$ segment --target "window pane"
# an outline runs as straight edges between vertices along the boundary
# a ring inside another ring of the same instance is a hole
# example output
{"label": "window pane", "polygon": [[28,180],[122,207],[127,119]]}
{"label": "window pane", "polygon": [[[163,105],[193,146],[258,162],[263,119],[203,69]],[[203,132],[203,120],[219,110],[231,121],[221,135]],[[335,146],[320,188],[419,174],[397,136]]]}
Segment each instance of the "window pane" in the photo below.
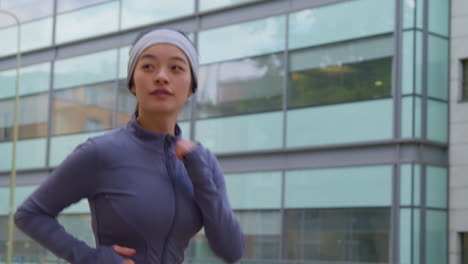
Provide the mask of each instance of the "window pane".
{"label": "window pane", "polygon": [[79,134],[62,136],[53,137],[51,138],[50,157],[50,162],[49,166],[54,167],[58,166],[78,145],[85,142],[89,138],[101,135],[105,133],[105,131],[98,131],[100,132],[95,132],[83,134]]}
{"label": "window pane", "polygon": [[[289,48],[293,49],[334,42],[392,32],[394,29],[394,1],[390,0],[361,0],[357,1],[345,1],[347,2],[311,9],[305,10],[290,14],[289,31]],[[386,12],[381,12],[381,10],[386,10]]]}
{"label": "window pane", "polygon": [[[48,17],[43,19],[29,22],[22,24],[21,29],[21,51],[28,51],[48,46],[52,44],[52,18]],[[3,56],[17,53],[17,26],[11,26],[1,29],[0,30],[0,39],[2,39],[2,47],[0,50],[0,56]]]}
{"label": "window pane", "polygon": [[461,246],[462,244],[461,250],[462,260],[461,264],[468,264],[468,233],[464,232],[466,233],[461,233]]}
{"label": "window pane", "polygon": [[288,108],[294,108],[317,105],[382,98],[391,96],[391,83],[392,57],[378,59],[361,62],[327,66],[319,68],[303,70],[290,73],[290,86],[288,100]]}
{"label": "window pane", "polygon": [[75,214],[73,215],[61,214],[58,218],[59,223],[65,228],[65,230],[76,238],[84,242],[91,247],[95,247],[95,241],[94,234],[91,228],[91,214]]}
{"label": "window pane", "polygon": [[402,94],[421,94],[422,89],[421,88],[422,80],[421,82],[422,74],[422,33],[418,31],[405,31],[403,34],[403,38],[402,42],[403,47],[402,54]]}
{"label": "window pane", "polygon": [[287,139],[286,143],[287,147],[300,147],[314,145],[334,144],[339,143],[391,139],[393,126],[392,120],[393,116],[393,103],[392,99],[383,99],[352,103],[340,104],[305,108],[292,110],[288,110],[287,115]]}
{"label": "window pane", "polygon": [[423,2],[425,0],[405,0],[403,8],[404,8],[403,19],[404,19],[403,28],[406,29],[416,28],[422,29],[423,20],[422,22]]}
{"label": "window pane", "polygon": [[[19,129],[19,139],[42,137],[46,136],[47,129],[48,109],[48,93],[44,93],[39,95],[20,97],[18,121]],[[9,99],[0,101],[0,141],[8,141],[13,140],[13,130],[14,108],[14,99]]]}
{"label": "window pane", "polygon": [[233,152],[259,150],[274,149],[280,148],[282,144],[283,126],[283,112],[268,112],[270,113],[253,114],[229,117],[200,120],[196,122],[196,138],[209,149],[217,153],[226,152]]}
{"label": "window pane", "polygon": [[421,138],[421,106],[422,108],[421,99],[419,96],[404,96],[402,99],[401,130],[401,136],[404,138]]}
{"label": "window pane", "polygon": [[[400,263],[403,264],[419,263],[419,259],[420,245],[419,241],[420,239],[420,215],[419,217],[420,211],[419,209],[403,208],[405,209],[400,209],[400,236],[399,240],[400,258]],[[411,260],[411,256],[413,257],[413,261]]]}
{"label": "window pane", "polygon": [[391,200],[392,166],[367,166],[365,167],[351,167],[287,171],[285,183],[285,208],[313,208],[336,207],[375,206],[391,206]]}
{"label": "window pane", "polygon": [[114,82],[110,82],[89,86],[84,86],[67,89],[62,89],[54,92],[54,100],[52,118],[52,131],[53,135],[68,134],[72,133],[87,132],[110,129],[111,128],[112,110],[114,106],[115,96]]}
{"label": "window pane", "polygon": [[[18,169],[32,169],[41,168],[45,167],[46,145],[46,138],[37,138],[35,139],[20,140],[17,142],[16,167]],[[0,142],[0,153],[4,153],[0,161],[0,171],[7,171],[11,170],[12,144],[12,142]]]}
{"label": "window pane", "polygon": [[389,259],[390,225],[390,208],[350,208],[348,209],[312,209],[286,210],[285,215],[286,245],[286,258],[292,260],[305,260],[322,262],[353,263],[387,263]]}
{"label": "window pane", "polygon": [[[43,17],[50,16],[53,14],[53,8],[54,0],[43,0],[39,1],[35,0],[2,0],[0,3],[0,7],[14,13],[19,18],[22,23],[31,20]],[[3,22],[0,22],[0,27],[4,26]],[[4,14],[0,14],[0,16],[4,16]],[[0,21],[4,21],[2,18]]]}
{"label": "window pane", "polygon": [[130,120],[131,120],[133,114],[136,108],[136,97],[130,92],[126,86],[126,80],[125,79],[119,81],[118,93],[117,101],[118,99],[117,106],[117,125],[119,126],[124,125]]}
{"label": "window pane", "polygon": [[141,0],[137,1],[127,0],[122,0],[122,28],[125,29],[138,26],[162,21],[186,15],[193,14],[195,10],[195,0],[174,0],[170,1],[160,0]]}
{"label": "window pane", "polygon": [[200,89],[197,94],[197,99],[198,103],[197,112],[199,118],[235,115],[247,113],[260,112],[279,110],[282,108],[284,76],[283,54],[280,53],[221,63],[202,66],[200,70],[200,78],[199,85]]}
{"label": "window pane", "polygon": [[420,165],[416,164],[404,164],[401,166],[400,181],[400,206],[419,206],[420,194],[420,186],[421,180],[420,182],[421,174]]}
{"label": "window pane", "polygon": [[234,5],[250,2],[254,2],[256,0],[200,0],[200,11],[212,10],[213,9],[222,8]]}
{"label": "window pane", "polygon": [[449,33],[449,25],[450,19],[449,14],[450,10],[450,1],[430,0],[428,4],[429,10],[429,31],[435,33],[448,37]]}
{"label": "window pane", "polygon": [[111,2],[89,7],[68,13],[62,14],[57,16],[56,35],[56,42],[59,43],[69,42],[75,40],[91,37],[108,33],[118,30],[119,3],[116,0]]}
{"label": "window pane", "polygon": [[428,52],[428,96],[435,97],[440,99],[447,100],[448,96],[448,87],[449,79],[448,81],[449,58],[449,47],[448,40],[433,36],[429,35]]}
{"label": "window pane", "polygon": [[67,59],[65,59],[56,61],[54,69],[54,89],[58,89],[80,85],[96,83],[105,81],[114,80],[116,77],[117,50],[111,50]]}
{"label": "window pane", "polygon": [[281,206],[281,172],[260,172],[257,173],[226,174],[225,178],[226,182],[227,190],[231,205],[234,210],[245,209],[279,209]]}
{"label": "window pane", "polygon": [[443,211],[427,210],[426,215],[427,213],[426,246],[426,259],[428,264],[447,264],[447,257],[448,259],[447,250],[447,232],[448,228],[447,223],[447,212]]}
{"label": "window pane", "polygon": [[391,90],[393,42],[392,37],[388,36],[342,44],[298,50],[290,53],[290,83],[288,101],[288,106],[292,108],[341,102],[371,99],[391,96]]}
{"label": "window pane", "polygon": [[124,79],[127,77],[128,63],[129,57],[130,47],[119,48],[119,73],[118,78],[120,79]]}
{"label": "window pane", "polygon": [[[104,2],[111,2],[108,0],[60,0],[58,1],[57,2],[57,12],[60,13],[88,6],[93,5]],[[110,0],[113,1],[115,0]]]}
{"label": "window pane", "polygon": [[[20,95],[25,95],[33,93],[41,92],[49,90],[50,83],[50,63],[44,63],[42,64],[38,64],[21,68],[20,69]],[[6,98],[15,96],[16,83],[16,69],[9,70],[0,72],[0,98]]]}
{"label": "window pane", "polygon": [[448,173],[446,168],[437,167],[431,166],[427,166],[427,180],[426,203],[428,207],[447,208],[448,204],[447,202],[448,184]]}
{"label": "window pane", "polygon": [[[273,260],[279,258],[280,246],[281,220],[279,211],[237,211],[235,213],[242,228],[245,242],[245,250],[243,258],[246,262],[244,263],[251,263],[247,260],[252,259],[257,261],[266,260]],[[219,264],[224,263],[213,255],[203,231],[197,234],[191,241],[190,246],[186,251],[185,258],[189,263],[202,263]]]}
{"label": "window pane", "polygon": [[448,104],[444,102],[437,101],[428,99],[428,103],[427,126],[427,138],[431,140],[442,142],[447,142],[448,138]]}
{"label": "window pane", "polygon": [[203,31],[199,33],[199,42],[200,64],[210,63],[247,57],[272,53],[284,50],[285,44],[285,16],[277,16],[268,18],[230,26]]}

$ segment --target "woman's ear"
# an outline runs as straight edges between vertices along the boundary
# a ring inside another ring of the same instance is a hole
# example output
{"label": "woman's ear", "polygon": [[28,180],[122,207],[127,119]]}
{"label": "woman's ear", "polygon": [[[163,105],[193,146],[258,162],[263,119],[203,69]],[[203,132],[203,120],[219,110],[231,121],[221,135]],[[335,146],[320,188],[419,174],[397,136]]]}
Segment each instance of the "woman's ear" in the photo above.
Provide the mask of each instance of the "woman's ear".
{"label": "woman's ear", "polygon": [[130,89],[131,93],[135,96],[136,96],[135,85],[134,87],[133,83]]}

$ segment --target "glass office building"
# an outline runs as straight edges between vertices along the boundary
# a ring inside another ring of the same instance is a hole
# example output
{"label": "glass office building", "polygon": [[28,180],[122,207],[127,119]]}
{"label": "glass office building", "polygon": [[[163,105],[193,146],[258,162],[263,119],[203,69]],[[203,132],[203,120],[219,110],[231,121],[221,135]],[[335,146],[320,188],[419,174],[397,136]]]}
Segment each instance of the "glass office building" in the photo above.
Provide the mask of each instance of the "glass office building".
{"label": "glass office building", "polygon": [[[16,12],[21,20],[21,47],[22,53],[18,149],[16,158],[18,170],[16,201],[19,205],[80,142],[125,124],[131,118],[136,102],[125,86],[129,47],[140,31],[159,26],[175,28],[186,31],[199,50],[201,64],[199,90],[188,102],[179,118],[184,137],[199,141],[216,153],[224,170],[231,203],[243,228],[246,244],[245,254],[240,263],[275,263],[294,264],[321,263],[358,263],[447,264],[448,259],[448,103],[450,2],[446,0],[176,0],[112,0],[0,0],[0,8]],[[16,41],[17,28],[12,20],[0,14],[0,252],[5,251],[12,141],[13,108],[15,91]],[[63,211],[58,219],[70,233],[94,246],[87,203],[83,201]],[[14,263],[64,263],[16,229],[14,245]],[[185,263],[221,263],[212,253],[201,231],[195,236],[186,252]],[[4,254],[0,253],[0,264],[4,261]]]}

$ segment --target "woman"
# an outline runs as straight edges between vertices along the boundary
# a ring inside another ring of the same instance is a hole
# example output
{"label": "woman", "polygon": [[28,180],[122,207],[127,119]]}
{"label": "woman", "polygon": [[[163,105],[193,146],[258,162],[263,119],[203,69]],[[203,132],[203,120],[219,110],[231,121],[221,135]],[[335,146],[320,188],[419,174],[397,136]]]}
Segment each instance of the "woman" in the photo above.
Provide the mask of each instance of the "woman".
{"label": "woman", "polygon": [[[227,198],[224,177],[214,155],[199,144],[182,139],[180,129],[176,123],[178,114],[188,98],[197,90],[198,64],[197,53],[191,42],[180,32],[167,29],[157,29],[140,36],[132,47],[129,58],[127,86],[136,97],[138,104],[136,113],[126,126],[114,130],[104,135],[90,139],[78,147],[19,208],[15,215],[16,225],[27,234],[57,255],[72,263],[89,264],[94,263],[123,263],[127,264],[160,263],[170,264],[181,263],[190,239],[203,227],[209,243],[214,253],[227,262],[235,262],[241,258],[244,248],[244,241],[240,226],[233,214]],[[92,248],[68,234],[56,220],[57,214],[68,206],[86,197],[89,202],[97,248]]]}

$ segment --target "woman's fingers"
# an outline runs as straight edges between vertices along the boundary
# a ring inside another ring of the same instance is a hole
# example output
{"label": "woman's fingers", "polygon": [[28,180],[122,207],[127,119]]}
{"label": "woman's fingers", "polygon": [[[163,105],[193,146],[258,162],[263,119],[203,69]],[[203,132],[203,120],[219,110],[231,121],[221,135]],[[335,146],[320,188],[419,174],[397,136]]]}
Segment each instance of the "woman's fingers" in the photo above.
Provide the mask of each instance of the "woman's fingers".
{"label": "woman's fingers", "polygon": [[123,263],[121,264],[135,264],[135,262],[133,260],[129,259],[125,259]]}
{"label": "woman's fingers", "polygon": [[[131,248],[118,246],[119,245],[114,245],[113,248],[116,253],[122,256],[127,256],[125,257],[134,256],[132,255],[136,254],[136,250]],[[124,262],[125,264],[127,263],[125,262]],[[133,261],[132,262],[133,264]]]}
{"label": "woman's fingers", "polygon": [[183,161],[184,159],[184,155],[190,152],[197,147],[197,144],[194,142],[182,139],[180,139],[176,142],[175,147],[175,151],[177,158]]}

